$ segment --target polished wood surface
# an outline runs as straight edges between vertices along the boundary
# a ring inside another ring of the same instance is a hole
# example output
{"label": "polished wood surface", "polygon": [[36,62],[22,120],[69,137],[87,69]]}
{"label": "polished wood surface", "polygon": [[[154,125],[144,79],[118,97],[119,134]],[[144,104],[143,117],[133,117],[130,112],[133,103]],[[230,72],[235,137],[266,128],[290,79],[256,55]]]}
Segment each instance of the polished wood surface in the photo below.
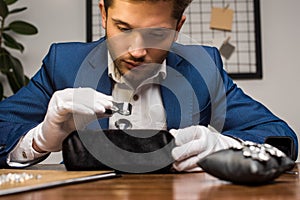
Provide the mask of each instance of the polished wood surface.
{"label": "polished wood surface", "polygon": [[[211,200],[216,199],[226,200],[257,199],[287,200],[294,199],[292,200],[300,199],[300,191],[299,174],[294,173],[290,174],[285,173],[275,180],[274,183],[260,186],[250,186],[236,185],[217,179],[203,172],[199,173],[167,174],[125,174],[118,178],[109,179],[69,185],[27,192],[0,197],[0,199],[11,200],[21,199],[24,200],[87,200],[95,199],[124,200],[167,200],[172,199],[176,200],[201,199],[207,199]],[[300,165],[299,163],[293,171],[298,173]]]}

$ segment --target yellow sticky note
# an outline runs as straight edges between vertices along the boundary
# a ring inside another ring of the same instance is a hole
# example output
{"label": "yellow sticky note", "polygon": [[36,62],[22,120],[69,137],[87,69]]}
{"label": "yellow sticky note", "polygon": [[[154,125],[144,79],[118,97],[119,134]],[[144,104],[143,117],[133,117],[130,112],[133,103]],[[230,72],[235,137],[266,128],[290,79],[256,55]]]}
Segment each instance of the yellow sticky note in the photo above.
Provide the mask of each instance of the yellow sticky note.
{"label": "yellow sticky note", "polygon": [[231,31],[232,29],[233,18],[234,12],[232,9],[228,8],[220,8],[214,7],[213,9],[212,7],[211,18],[210,29],[216,29],[228,31]]}

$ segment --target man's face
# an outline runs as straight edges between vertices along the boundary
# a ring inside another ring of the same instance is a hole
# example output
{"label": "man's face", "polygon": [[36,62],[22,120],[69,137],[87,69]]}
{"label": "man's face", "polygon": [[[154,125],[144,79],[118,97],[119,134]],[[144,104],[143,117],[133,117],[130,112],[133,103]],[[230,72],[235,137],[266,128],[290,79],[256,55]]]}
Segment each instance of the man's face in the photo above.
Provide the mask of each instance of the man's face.
{"label": "man's face", "polygon": [[102,24],[104,29],[106,29],[107,42],[109,51],[119,72],[124,76],[128,75],[132,79],[141,79],[153,71],[163,62],[167,55],[169,48],[176,38],[176,31],[179,31],[184,22],[185,18],[184,16],[180,21],[172,17],[173,5],[172,1],[163,1],[153,2],[141,1],[119,0],[114,0],[113,5],[108,8],[107,13],[105,12],[104,5],[100,2],[100,7],[102,14]]}

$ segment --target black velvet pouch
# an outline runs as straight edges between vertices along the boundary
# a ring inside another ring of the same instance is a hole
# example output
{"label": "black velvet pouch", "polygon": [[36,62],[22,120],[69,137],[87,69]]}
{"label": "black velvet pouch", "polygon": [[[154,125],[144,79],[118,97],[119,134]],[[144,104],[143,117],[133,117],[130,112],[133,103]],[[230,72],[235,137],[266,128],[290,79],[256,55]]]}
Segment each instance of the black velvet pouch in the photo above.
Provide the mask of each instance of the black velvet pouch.
{"label": "black velvet pouch", "polygon": [[232,182],[237,184],[256,185],[268,183],[272,181],[278,177],[283,173],[288,170],[290,170],[294,167],[295,163],[293,160],[284,153],[278,149],[268,144],[258,144],[250,142],[244,142],[240,148],[232,148],[218,151],[207,156],[199,161],[198,164],[203,170],[212,175],[220,179]]}
{"label": "black velvet pouch", "polygon": [[270,136],[266,138],[265,143],[269,144],[275,147],[283,152],[289,157],[295,161],[297,158],[297,151],[295,146],[296,146],[291,137],[285,136]]}
{"label": "black velvet pouch", "polygon": [[67,170],[114,170],[125,173],[153,173],[170,172],[173,159],[170,152],[175,145],[173,136],[168,131],[148,130],[112,130],[92,131],[88,130],[86,131],[81,131],[80,134],[74,132],[67,137],[64,141],[62,150],[64,162]]}

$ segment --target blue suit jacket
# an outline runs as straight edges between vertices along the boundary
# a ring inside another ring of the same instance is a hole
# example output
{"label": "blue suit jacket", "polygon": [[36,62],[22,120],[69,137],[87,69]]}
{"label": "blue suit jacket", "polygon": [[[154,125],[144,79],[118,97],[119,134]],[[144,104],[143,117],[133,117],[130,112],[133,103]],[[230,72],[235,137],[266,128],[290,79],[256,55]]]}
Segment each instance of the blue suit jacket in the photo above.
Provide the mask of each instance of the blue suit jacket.
{"label": "blue suit jacket", "polygon": [[[211,125],[223,134],[230,136],[261,143],[269,136],[292,136],[297,148],[297,136],[288,126],[285,122],[275,116],[264,106],[243,93],[233,82],[223,69],[223,65],[217,49],[210,47],[180,45],[175,43],[172,47],[167,58],[167,78],[161,82],[161,94],[166,112],[168,129],[185,127],[198,124],[206,126]],[[43,121],[50,98],[55,91],[73,87],[91,87],[105,94],[112,94],[112,83],[107,73],[107,50],[104,37],[97,42],[87,43],[75,43],[53,44],[44,60],[41,68],[26,87],[22,88],[18,93],[0,102],[0,167],[6,167],[6,159],[8,154],[17,143],[19,139],[31,129]],[[108,119],[101,119],[100,123],[103,130],[108,128]]]}

